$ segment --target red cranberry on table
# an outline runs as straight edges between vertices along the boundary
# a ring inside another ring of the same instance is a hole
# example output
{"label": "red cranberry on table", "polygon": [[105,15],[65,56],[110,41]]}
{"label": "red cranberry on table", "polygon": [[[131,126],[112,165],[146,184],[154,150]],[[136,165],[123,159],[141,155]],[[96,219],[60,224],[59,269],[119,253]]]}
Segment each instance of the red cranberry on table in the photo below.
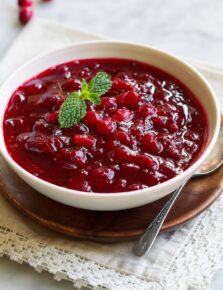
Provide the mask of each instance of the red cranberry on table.
{"label": "red cranberry on table", "polygon": [[31,8],[29,7],[25,7],[21,8],[21,9],[19,13],[19,19],[22,24],[25,24],[29,22],[29,21],[32,17],[33,13]]}
{"label": "red cranberry on table", "polygon": [[[18,6],[20,7],[19,14],[19,19],[22,24],[25,24],[29,22],[32,17],[33,13],[32,8],[33,3],[32,0],[18,0]],[[44,2],[50,2],[53,0],[41,0]]]}
{"label": "red cranberry on table", "polygon": [[32,6],[32,0],[18,0],[18,5],[21,7],[28,7]]}

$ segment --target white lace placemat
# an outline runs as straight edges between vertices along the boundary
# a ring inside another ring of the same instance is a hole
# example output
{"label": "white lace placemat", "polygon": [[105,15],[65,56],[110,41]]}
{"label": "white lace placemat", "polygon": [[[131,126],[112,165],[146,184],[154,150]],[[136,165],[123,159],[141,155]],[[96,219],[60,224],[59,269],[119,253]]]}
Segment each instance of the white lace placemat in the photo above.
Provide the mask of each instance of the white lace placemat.
{"label": "white lace placemat", "polygon": [[[99,244],[91,242],[79,241],[54,233],[42,227],[23,216],[13,208],[0,194],[0,255],[5,255],[20,263],[27,263],[38,271],[44,270],[53,274],[56,279],[68,279],[77,287],[86,286],[92,289],[106,289],[123,290],[127,289],[166,290],[209,290],[212,274],[223,267],[223,195],[218,199],[211,207],[195,219],[176,230],[165,234],[160,234],[150,254],[142,258],[134,257],[131,252],[133,242],[114,244]],[[33,56],[60,46],[82,40],[95,39],[99,37],[90,34],[84,33],[44,20],[35,20],[25,28],[0,64],[0,85],[7,76],[17,67]],[[197,63],[194,65],[209,79],[220,98],[222,109],[223,107],[223,70]]]}

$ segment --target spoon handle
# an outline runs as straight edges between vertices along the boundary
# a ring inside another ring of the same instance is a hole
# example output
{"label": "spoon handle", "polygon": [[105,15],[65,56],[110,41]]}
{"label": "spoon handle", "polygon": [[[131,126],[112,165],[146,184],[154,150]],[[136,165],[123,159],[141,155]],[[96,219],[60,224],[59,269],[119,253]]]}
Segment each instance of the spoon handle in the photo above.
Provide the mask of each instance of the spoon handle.
{"label": "spoon handle", "polygon": [[179,187],[171,196],[164,206],[145,231],[135,244],[133,249],[133,253],[137,256],[143,256],[146,252],[150,250],[159,232],[161,227],[167,216],[175,201],[181,192],[186,183],[185,183]]}

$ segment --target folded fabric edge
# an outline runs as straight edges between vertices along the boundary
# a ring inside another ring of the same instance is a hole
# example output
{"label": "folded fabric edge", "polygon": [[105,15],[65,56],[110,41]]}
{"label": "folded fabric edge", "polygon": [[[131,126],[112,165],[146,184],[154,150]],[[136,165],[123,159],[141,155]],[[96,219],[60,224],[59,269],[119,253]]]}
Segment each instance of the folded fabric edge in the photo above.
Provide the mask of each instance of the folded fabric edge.
{"label": "folded fabric edge", "polygon": [[62,24],[56,21],[45,19],[46,18],[36,17],[34,16],[32,20],[20,31],[18,35],[11,44],[9,49],[0,57],[0,62],[4,60],[4,59],[10,52],[13,47],[16,46],[17,41],[20,41],[20,38],[23,38],[23,35],[26,35],[27,33],[32,27],[34,25],[37,23],[39,23],[39,25],[46,25],[57,26],[66,30],[70,30],[73,33],[75,33],[83,35],[90,38],[94,37],[96,39],[107,39],[106,37],[99,34],[92,33],[81,29],[81,30],[73,28],[74,27],[64,24]]}

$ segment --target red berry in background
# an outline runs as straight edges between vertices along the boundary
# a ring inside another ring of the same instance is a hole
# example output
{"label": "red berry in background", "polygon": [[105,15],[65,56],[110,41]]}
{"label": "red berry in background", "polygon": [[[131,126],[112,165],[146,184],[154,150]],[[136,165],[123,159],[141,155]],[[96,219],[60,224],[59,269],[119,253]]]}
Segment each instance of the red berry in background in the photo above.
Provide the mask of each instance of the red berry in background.
{"label": "red berry in background", "polygon": [[29,22],[32,17],[33,13],[31,8],[29,7],[22,7],[19,13],[19,19],[22,24],[25,24]]}
{"label": "red berry in background", "polygon": [[32,0],[18,0],[18,5],[21,7],[28,7],[32,6]]}

